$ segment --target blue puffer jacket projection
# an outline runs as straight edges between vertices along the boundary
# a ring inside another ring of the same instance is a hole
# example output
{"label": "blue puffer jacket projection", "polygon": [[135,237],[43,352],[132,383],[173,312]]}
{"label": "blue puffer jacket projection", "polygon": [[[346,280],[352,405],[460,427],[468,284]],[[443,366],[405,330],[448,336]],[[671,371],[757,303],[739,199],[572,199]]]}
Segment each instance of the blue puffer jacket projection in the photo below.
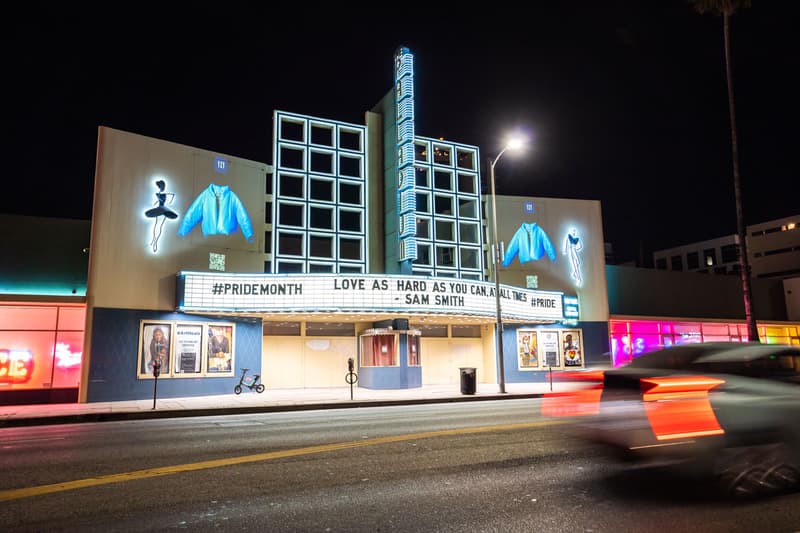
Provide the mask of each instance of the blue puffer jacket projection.
{"label": "blue puffer jacket projection", "polygon": [[228,186],[211,185],[199,194],[186,211],[181,221],[178,231],[178,235],[183,237],[189,234],[198,223],[202,223],[201,228],[204,236],[215,235],[228,235],[236,232],[239,227],[247,242],[254,242],[254,235],[252,225],[247,212],[243,204],[236,194],[232,192]]}
{"label": "blue puffer jacket projection", "polygon": [[520,263],[525,263],[534,260],[538,260],[546,253],[552,262],[556,260],[556,253],[553,245],[550,239],[544,230],[535,223],[527,224],[523,223],[513,236],[505,252],[505,256],[502,265],[507,268],[518,254]]}

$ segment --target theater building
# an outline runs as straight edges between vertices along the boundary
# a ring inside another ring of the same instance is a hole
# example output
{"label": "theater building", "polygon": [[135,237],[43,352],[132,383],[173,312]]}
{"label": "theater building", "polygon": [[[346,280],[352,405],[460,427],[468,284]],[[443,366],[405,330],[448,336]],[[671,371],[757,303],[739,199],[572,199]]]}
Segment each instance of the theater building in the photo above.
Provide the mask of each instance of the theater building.
{"label": "theater building", "polygon": [[[349,357],[355,360],[360,386],[372,388],[414,388],[429,383],[457,383],[461,367],[476,367],[478,382],[495,383],[499,380],[496,352],[496,297],[479,147],[420,135],[415,131],[413,55],[401,47],[395,57],[395,82],[384,98],[365,114],[364,125],[276,110],[274,114],[272,165],[102,127],[99,131],[94,206],[86,302],[87,316],[81,399],[87,401],[145,398],[152,394],[153,360],[160,361],[159,396],[230,394],[244,367],[260,374],[267,388],[342,387]],[[608,312],[603,263],[602,226],[599,201],[498,197],[498,230],[505,253],[499,302],[504,326],[503,378],[508,382],[544,381],[546,369],[580,368],[606,351]]]}
{"label": "theater building", "polygon": [[[365,113],[363,125],[278,110],[273,115],[272,163],[259,162],[105,127],[99,129],[87,284],[79,310],[85,315],[79,382],[79,402],[149,399],[153,395],[154,363],[159,366],[158,397],[230,395],[244,368],[261,375],[267,389],[344,386],[349,358],[354,360],[360,388],[416,388],[424,384],[459,383],[459,368],[474,367],[478,383],[519,383],[545,381],[549,369],[574,369],[608,361],[608,310],[601,211],[599,201],[527,197],[496,196],[497,220],[502,262],[497,293],[492,257],[491,202],[486,194],[479,147],[415,132],[413,55],[403,47],[394,56],[395,78],[385,97]],[[502,315],[502,366],[497,354],[497,308]],[[40,365],[34,353],[30,367]]]}

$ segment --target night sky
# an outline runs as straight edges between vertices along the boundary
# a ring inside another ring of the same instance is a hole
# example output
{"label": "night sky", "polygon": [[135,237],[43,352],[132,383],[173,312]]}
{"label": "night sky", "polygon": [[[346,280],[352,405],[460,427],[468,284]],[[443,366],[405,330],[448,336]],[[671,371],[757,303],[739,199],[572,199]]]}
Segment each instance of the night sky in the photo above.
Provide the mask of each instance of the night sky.
{"label": "night sky", "polygon": [[[2,39],[5,91],[3,127],[6,195],[1,212],[90,219],[98,126],[105,126],[271,164],[272,114],[275,109],[363,124],[364,114],[392,87],[393,54],[398,46],[407,45],[415,55],[417,134],[478,145],[484,157],[496,156],[508,131],[520,129],[530,132],[533,144],[523,156],[504,155],[496,168],[498,194],[595,199],[602,201],[605,241],[612,243],[619,262],[651,257],[652,250],[735,233],[736,225],[722,40],[722,18],[696,14],[685,1],[629,2],[532,2],[522,12],[510,6],[487,4],[489,10],[386,4],[385,12],[286,7],[245,10],[222,4],[171,11],[162,4],[135,3],[135,8],[114,7],[115,13],[35,6],[7,19]],[[798,86],[798,2],[757,1],[731,19],[740,157],[747,224],[800,213],[798,197]]]}

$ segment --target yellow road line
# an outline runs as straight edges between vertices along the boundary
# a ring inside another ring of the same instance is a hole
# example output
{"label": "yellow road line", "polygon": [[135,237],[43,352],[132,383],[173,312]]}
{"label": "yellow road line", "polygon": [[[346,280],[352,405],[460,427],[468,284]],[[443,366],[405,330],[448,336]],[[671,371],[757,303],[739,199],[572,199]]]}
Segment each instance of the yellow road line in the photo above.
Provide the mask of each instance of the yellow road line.
{"label": "yellow road line", "polygon": [[150,478],[206,469],[320,453],[348,449],[427,438],[523,429],[559,424],[564,422],[558,421],[537,422],[499,425],[457,429],[399,435],[314,446],[192,463],[127,472],[46,485],[0,491],[0,501],[8,501],[83,488]]}

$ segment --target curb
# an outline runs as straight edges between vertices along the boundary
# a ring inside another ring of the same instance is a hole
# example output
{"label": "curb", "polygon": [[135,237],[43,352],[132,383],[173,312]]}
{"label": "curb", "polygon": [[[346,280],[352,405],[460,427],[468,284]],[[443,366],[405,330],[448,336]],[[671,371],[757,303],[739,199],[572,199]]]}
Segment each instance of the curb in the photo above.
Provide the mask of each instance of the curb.
{"label": "curb", "polygon": [[357,400],[346,402],[301,403],[294,404],[236,407],[158,410],[91,413],[18,418],[9,418],[0,420],[0,428],[27,427],[31,426],[142,420],[153,419],[251,414],[332,409],[343,409],[408,405],[413,405],[518,399],[541,398],[545,393],[525,393],[521,394],[498,394],[477,396],[469,395],[458,397],[408,399],[396,400]]}

